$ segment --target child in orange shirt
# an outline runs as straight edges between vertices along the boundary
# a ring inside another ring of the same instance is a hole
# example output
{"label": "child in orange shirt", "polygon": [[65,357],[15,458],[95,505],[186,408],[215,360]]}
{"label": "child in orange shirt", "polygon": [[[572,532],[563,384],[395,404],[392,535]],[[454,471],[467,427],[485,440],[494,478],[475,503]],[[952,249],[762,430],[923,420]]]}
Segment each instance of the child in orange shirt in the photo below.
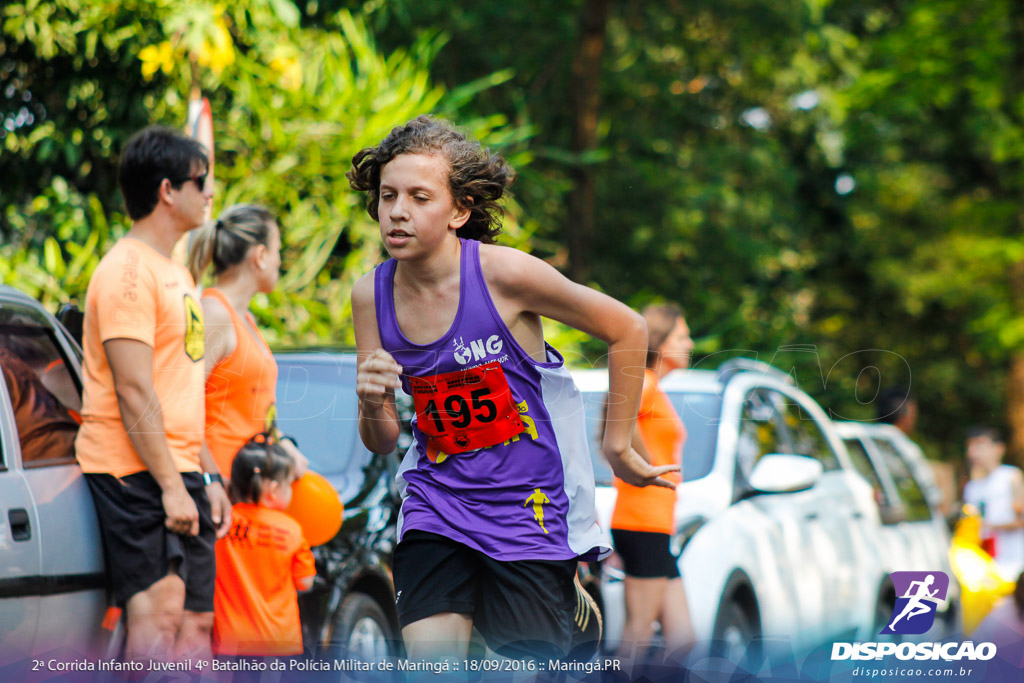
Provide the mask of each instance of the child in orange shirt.
{"label": "child in orange shirt", "polygon": [[232,530],[216,544],[217,567],[214,606],[213,652],[224,655],[295,655],[304,653],[297,598],[298,592],[309,590],[316,572],[312,553],[298,523],[283,512],[291,500],[295,463],[279,445],[257,436],[243,447],[234,459],[231,470],[231,486],[233,500],[240,501],[232,507]]}

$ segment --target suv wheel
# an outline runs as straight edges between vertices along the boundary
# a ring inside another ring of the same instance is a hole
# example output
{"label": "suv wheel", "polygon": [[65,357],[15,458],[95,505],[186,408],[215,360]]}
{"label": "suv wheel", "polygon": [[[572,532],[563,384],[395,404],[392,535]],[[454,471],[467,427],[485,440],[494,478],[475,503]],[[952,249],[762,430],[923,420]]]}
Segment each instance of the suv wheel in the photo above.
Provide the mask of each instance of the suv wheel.
{"label": "suv wheel", "polygon": [[380,606],[371,597],[354,591],[345,598],[334,621],[330,640],[332,649],[339,651],[343,656],[364,661],[378,660],[392,654],[394,636],[388,620]]}
{"label": "suv wheel", "polygon": [[751,613],[756,614],[756,608],[750,610],[735,595],[721,604],[716,618],[711,647],[712,656],[720,657],[732,663],[753,666],[760,658],[760,628],[759,619]]}
{"label": "suv wheel", "polygon": [[874,634],[874,639],[879,642],[893,642],[898,643],[904,640],[903,636],[895,633],[891,634],[882,634],[881,631],[887,627],[891,618],[892,620],[895,604],[895,599],[894,595],[884,594],[878,600],[876,606],[875,622],[873,630]]}

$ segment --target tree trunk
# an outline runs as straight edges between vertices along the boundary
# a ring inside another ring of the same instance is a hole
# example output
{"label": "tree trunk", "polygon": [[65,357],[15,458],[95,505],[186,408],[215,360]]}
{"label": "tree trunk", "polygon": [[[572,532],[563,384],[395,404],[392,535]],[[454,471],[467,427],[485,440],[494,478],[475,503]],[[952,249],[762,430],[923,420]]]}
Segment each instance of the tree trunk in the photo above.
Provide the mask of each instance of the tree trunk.
{"label": "tree trunk", "polygon": [[593,169],[579,158],[598,147],[597,132],[600,104],[601,65],[605,42],[605,33],[611,0],[585,0],[580,17],[579,36],[572,64],[572,89],[573,121],[572,150],[577,160],[571,171],[574,187],[568,198],[569,274],[575,281],[585,281],[589,274],[589,248],[595,233],[595,212],[596,193]]}
{"label": "tree trunk", "polygon": [[[1007,377],[1006,396],[1007,421],[1009,428],[1006,462],[1020,466],[1024,465],[1024,350],[1017,349],[1010,352]],[[1012,266],[1009,273],[1011,298],[1015,312],[1019,316],[1024,315],[1024,263],[1018,262]]]}
{"label": "tree trunk", "polygon": [[[1007,420],[1010,432],[1008,438],[1007,461],[1019,466],[1024,465],[1024,349],[1013,349],[1010,354],[1006,391],[1007,411]],[[1013,41],[1014,50],[1008,82],[1007,102],[1017,102],[1024,89],[1024,2],[1018,0],[1010,5],[1010,36]],[[1009,274],[1010,295],[1015,315],[1019,317],[1024,316],[1024,262],[1017,262],[1011,266]],[[1024,212],[1020,212],[1017,222],[1017,235],[1024,227]],[[1010,111],[1011,118],[1019,127],[1022,123],[1016,111]],[[1022,188],[1015,187],[1011,189],[1020,197]]]}

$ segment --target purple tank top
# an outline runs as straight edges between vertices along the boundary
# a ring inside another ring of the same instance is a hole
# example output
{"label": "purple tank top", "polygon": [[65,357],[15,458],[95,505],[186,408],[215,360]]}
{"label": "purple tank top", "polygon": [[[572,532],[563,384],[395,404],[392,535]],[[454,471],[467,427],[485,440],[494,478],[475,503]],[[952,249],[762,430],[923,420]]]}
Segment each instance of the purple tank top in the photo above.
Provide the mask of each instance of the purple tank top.
{"label": "purple tank top", "polygon": [[399,538],[410,528],[441,534],[502,561],[525,559],[597,559],[611,551],[603,543],[596,517],[593,476],[581,397],[558,352],[546,344],[547,362],[534,361],[516,342],[492,302],[480,266],[478,241],[461,240],[460,302],[452,327],[438,341],[424,345],[413,344],[399,329],[394,309],[393,286],[397,262],[391,258],[375,270],[376,313],[382,346],[403,367],[402,386],[410,393],[409,376],[426,377],[468,370],[499,362],[524,428],[522,432],[502,444],[450,455],[438,449],[413,419],[414,438],[397,476],[403,500],[399,520]]}

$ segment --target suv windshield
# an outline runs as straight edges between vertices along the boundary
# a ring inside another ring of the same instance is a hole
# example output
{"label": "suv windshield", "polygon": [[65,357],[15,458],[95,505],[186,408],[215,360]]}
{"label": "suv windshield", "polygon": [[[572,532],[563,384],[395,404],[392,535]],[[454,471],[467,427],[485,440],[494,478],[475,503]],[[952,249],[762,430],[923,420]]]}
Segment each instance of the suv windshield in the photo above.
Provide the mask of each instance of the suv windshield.
{"label": "suv windshield", "polygon": [[[721,408],[721,399],[719,395],[709,393],[668,391],[668,395],[676,411],[683,420],[688,435],[683,450],[683,461],[682,465],[684,481],[691,481],[705,477],[712,467]],[[591,448],[591,456],[597,485],[610,485],[613,480],[613,474],[601,450],[601,426],[605,394],[601,392],[583,392],[588,432]]]}

